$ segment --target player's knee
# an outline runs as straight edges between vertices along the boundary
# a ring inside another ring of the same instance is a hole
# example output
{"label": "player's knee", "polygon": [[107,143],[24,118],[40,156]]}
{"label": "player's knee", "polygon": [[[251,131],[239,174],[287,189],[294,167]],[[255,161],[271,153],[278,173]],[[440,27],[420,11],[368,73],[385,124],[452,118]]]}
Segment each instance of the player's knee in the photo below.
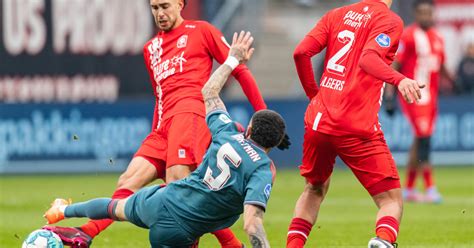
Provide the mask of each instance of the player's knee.
{"label": "player's knee", "polygon": [[418,143],[417,156],[420,163],[424,163],[429,162],[430,149],[431,145],[431,138],[430,136],[428,137],[422,137],[417,139],[418,141]]}
{"label": "player's knee", "polygon": [[166,183],[170,183],[174,181],[180,180],[188,176],[191,172],[191,167],[187,165],[175,165],[166,169]]}
{"label": "player's knee", "polygon": [[125,188],[134,191],[134,192],[140,189],[144,186],[150,182],[150,180],[148,180],[148,175],[137,173],[129,173],[125,172],[120,176],[118,181],[117,184],[117,188]]}
{"label": "player's knee", "polygon": [[129,181],[130,177],[126,172],[125,172],[121,174],[118,180],[117,184],[117,188],[124,188],[124,187],[127,183]]}
{"label": "player's knee", "polygon": [[305,191],[310,194],[320,197],[324,197],[328,189],[328,187],[329,183],[327,182],[323,183],[317,183],[311,184],[313,183],[307,183],[305,187]]}

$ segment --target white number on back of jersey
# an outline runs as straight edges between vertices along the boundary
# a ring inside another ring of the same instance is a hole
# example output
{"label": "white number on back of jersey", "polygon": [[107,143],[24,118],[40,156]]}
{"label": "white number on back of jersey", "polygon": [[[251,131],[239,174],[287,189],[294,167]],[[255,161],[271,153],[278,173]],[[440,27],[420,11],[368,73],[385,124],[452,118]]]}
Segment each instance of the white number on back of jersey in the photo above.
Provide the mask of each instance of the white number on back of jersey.
{"label": "white number on back of jersey", "polygon": [[229,179],[231,175],[230,170],[230,165],[226,162],[229,161],[234,167],[238,168],[242,162],[242,158],[240,156],[230,144],[231,143],[226,143],[220,147],[217,153],[217,166],[221,173],[215,178],[212,176],[213,172],[210,165],[208,167],[205,174],[203,181],[211,190],[216,191],[222,189],[225,184]]}
{"label": "white number on back of jersey", "polygon": [[346,69],[344,65],[340,64],[345,61],[345,55],[350,51],[352,46],[354,42],[355,37],[354,33],[348,30],[344,30],[340,32],[339,32],[337,37],[339,42],[345,44],[342,48],[329,59],[327,63],[327,70],[332,73],[334,73],[340,75],[344,75]]}

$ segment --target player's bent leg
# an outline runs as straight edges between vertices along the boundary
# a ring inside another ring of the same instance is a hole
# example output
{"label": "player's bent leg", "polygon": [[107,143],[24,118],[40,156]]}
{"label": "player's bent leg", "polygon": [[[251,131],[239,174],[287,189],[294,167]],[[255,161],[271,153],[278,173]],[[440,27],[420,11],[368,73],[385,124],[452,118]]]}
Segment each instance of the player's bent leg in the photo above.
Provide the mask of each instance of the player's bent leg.
{"label": "player's bent leg", "polygon": [[320,206],[324,198],[327,193],[329,187],[330,179],[327,179],[325,183],[314,184],[307,182],[303,192],[300,196],[296,203],[294,217],[291,222],[289,227],[287,239],[287,248],[298,248],[303,247],[307,240],[313,226],[317,219],[317,216],[319,212]]}
{"label": "player's bent leg", "polygon": [[141,156],[138,156],[133,158],[129,165],[127,169],[119,178],[117,185],[117,189],[124,188],[129,190],[135,192],[151,182],[156,178],[157,174],[157,170],[156,166],[147,159]]}
{"label": "player's bent leg", "polygon": [[[126,220],[121,213],[116,210],[116,206],[121,206],[125,204],[126,199],[120,200],[116,200],[108,198],[99,198],[88,201],[69,205],[71,203],[61,199],[56,199],[50,209],[45,213],[45,217],[48,221],[49,224],[55,223],[65,218],[82,217],[86,217],[94,219],[104,219],[112,217],[117,220]],[[79,229],[75,228],[51,226],[45,226],[43,229],[49,230],[59,235],[64,244],[76,248],[86,248],[90,246],[92,239],[88,234]]]}
{"label": "player's bent leg", "polygon": [[[46,212],[44,216],[48,220],[48,224],[53,224],[66,218],[77,218],[86,217],[92,219],[104,219],[111,218],[117,220],[127,220],[124,214],[123,207],[128,199],[120,199],[122,200],[107,198],[97,198],[87,201],[73,204],[69,204],[66,200],[62,199],[56,199],[53,204],[51,208]],[[118,210],[122,212],[116,212]],[[117,209],[117,205],[119,208]]]}
{"label": "player's bent leg", "polygon": [[[155,165],[146,158],[142,156],[135,156],[132,160],[124,173],[120,176],[117,184],[117,188],[112,197],[114,199],[122,199],[126,198],[152,181],[156,178],[158,171],[157,165]],[[79,228],[93,238],[113,223],[113,219],[104,219],[102,220],[92,220],[85,224]]]}

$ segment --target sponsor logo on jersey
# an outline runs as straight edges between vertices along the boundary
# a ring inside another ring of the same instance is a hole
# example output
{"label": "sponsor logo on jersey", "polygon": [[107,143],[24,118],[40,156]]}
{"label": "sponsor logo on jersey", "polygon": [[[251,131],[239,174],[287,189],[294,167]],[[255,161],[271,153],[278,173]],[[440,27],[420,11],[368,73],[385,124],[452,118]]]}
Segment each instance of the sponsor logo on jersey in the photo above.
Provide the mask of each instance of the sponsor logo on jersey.
{"label": "sponsor logo on jersey", "polygon": [[186,158],[186,153],[185,149],[179,149],[178,152],[178,157],[181,158]]}
{"label": "sponsor logo on jersey", "polygon": [[267,199],[270,197],[271,190],[272,188],[271,184],[267,184],[264,189],[264,193]]}
{"label": "sponsor logo on jersey", "polygon": [[[344,26],[345,25],[347,25],[356,29],[357,29],[363,26],[365,28],[368,22],[371,18],[371,14],[373,13],[359,13],[351,10],[346,13],[343,19]],[[364,7],[364,12],[366,12],[365,8]]]}
{"label": "sponsor logo on jersey", "polygon": [[187,24],[186,23],[185,28],[189,28],[192,29],[196,28],[196,25]]}
{"label": "sponsor logo on jersey", "polygon": [[379,45],[381,47],[385,48],[390,47],[391,40],[389,36],[383,33],[382,33],[378,35],[375,40],[376,40],[376,41]]}
{"label": "sponsor logo on jersey", "polygon": [[186,47],[187,43],[188,35],[183,35],[178,39],[177,44],[177,48],[182,48]]}

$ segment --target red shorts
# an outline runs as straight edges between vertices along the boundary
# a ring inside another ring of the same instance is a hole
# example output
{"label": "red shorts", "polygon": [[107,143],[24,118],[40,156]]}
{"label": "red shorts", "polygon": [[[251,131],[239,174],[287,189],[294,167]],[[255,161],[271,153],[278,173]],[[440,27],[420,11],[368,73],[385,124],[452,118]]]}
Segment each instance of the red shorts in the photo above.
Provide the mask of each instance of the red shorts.
{"label": "red shorts", "polygon": [[437,115],[437,111],[436,107],[432,104],[423,105],[411,104],[403,103],[405,104],[401,104],[403,112],[409,121],[412,127],[416,137],[427,137],[431,136],[434,130],[435,123]]}
{"label": "red shorts", "polygon": [[200,164],[207,149],[211,141],[211,135],[204,118],[200,115],[193,113],[179,113],[163,121],[159,129],[153,131],[146,137],[141,146],[136,153],[135,156],[143,157],[153,164],[157,170],[157,177],[165,179],[165,169],[177,165],[188,165],[194,170]]}
{"label": "red shorts", "polygon": [[310,184],[317,185],[322,184],[328,180],[332,173],[334,167],[336,156],[340,157],[352,171],[360,182],[372,196],[396,188],[400,188],[400,182],[398,172],[395,163],[387,146],[382,133],[377,133],[368,138],[341,136],[334,136],[315,131],[307,127],[304,137],[303,150],[303,160],[300,169],[301,175],[305,177]]}

